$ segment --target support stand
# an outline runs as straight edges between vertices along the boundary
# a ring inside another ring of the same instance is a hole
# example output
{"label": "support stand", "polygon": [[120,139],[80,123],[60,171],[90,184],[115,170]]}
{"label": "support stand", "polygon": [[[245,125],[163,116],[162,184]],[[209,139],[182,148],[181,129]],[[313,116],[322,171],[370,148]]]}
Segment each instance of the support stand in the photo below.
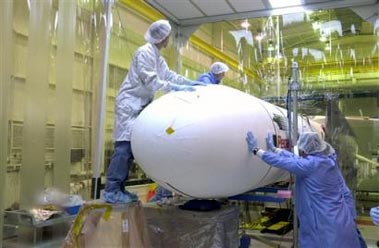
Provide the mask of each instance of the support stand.
{"label": "support stand", "polygon": [[[296,153],[299,151],[294,151],[294,145],[297,141],[298,135],[298,117],[297,110],[298,102],[297,104],[298,96],[298,92],[300,89],[300,85],[298,81],[298,66],[297,62],[292,62],[292,78],[289,84],[288,94],[287,99],[287,106],[288,116],[289,130],[288,137],[290,146],[292,152]],[[298,224],[296,212],[296,202],[295,187],[293,187],[292,192],[293,225],[293,247],[296,248],[298,247]],[[291,175],[292,179],[292,184],[295,185],[296,179],[295,175]]]}
{"label": "support stand", "polygon": [[114,0],[103,0],[103,3],[105,11],[105,18],[106,20],[103,45],[102,50],[102,55],[103,53],[101,64],[102,68],[100,78],[99,95],[98,104],[97,108],[99,112],[96,122],[97,122],[96,129],[97,127],[96,133],[97,132],[95,143],[94,159],[93,172],[92,184],[93,199],[98,199],[100,195],[101,169],[101,165],[103,164],[104,152],[103,148],[104,144],[104,137],[105,115],[106,97],[108,64],[109,50],[109,46],[110,34],[112,23],[112,5],[114,4]]}

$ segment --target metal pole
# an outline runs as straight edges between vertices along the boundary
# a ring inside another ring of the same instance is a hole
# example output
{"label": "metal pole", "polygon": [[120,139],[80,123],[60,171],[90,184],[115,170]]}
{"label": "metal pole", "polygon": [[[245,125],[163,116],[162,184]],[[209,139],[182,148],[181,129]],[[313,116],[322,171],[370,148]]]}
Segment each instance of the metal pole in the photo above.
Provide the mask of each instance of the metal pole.
{"label": "metal pole", "polygon": [[291,88],[291,92],[293,92],[293,134],[292,138],[293,137],[292,141],[294,141],[293,144],[297,142],[298,134],[298,116],[297,112],[298,100],[298,92],[300,88],[300,86],[298,80],[298,64],[295,62],[293,62],[292,69],[292,75],[293,79],[290,86]]}
{"label": "metal pole", "polygon": [[100,77],[99,98],[98,106],[99,114],[97,117],[97,134],[95,143],[94,168],[94,174],[92,179],[93,199],[98,199],[100,196],[101,170],[101,166],[103,161],[104,153],[103,149],[104,143],[104,137],[105,115],[106,98],[107,78],[109,50],[110,31],[112,25],[111,20],[112,22],[111,11],[114,0],[103,0],[103,4],[105,9],[105,21],[106,19],[104,37],[102,49],[102,63],[101,61],[102,68]]}
{"label": "metal pole", "polygon": [[[297,62],[293,62],[292,65],[292,79],[290,85],[290,93],[291,99],[293,96],[293,101],[292,108],[293,112],[292,117],[293,122],[292,120],[293,125],[291,130],[290,128],[290,135],[289,135],[291,147],[291,148],[294,153],[293,144],[297,143],[298,129],[298,119],[297,108],[298,92],[300,88],[300,85],[298,81],[298,66]],[[292,199],[293,209],[293,247],[296,248],[298,247],[298,224],[296,210],[296,197],[295,195],[296,187],[294,186],[292,190],[293,200]],[[297,176],[293,175],[293,184],[295,185],[296,183],[296,177]],[[292,102],[292,99],[289,100]],[[290,115],[291,117],[291,112]]]}

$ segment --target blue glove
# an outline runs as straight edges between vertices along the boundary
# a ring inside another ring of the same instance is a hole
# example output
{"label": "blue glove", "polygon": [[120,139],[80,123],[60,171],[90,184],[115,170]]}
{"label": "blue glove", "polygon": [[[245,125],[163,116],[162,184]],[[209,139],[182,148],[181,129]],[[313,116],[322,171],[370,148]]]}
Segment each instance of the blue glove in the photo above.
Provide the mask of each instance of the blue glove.
{"label": "blue glove", "polygon": [[372,220],[375,225],[379,225],[379,207],[373,207],[375,208],[371,208],[370,211],[370,215]]}
{"label": "blue glove", "polygon": [[266,143],[268,150],[273,151],[271,152],[275,152],[276,148],[274,144],[273,135],[272,133],[268,133],[266,139]]}
{"label": "blue glove", "polygon": [[195,91],[196,89],[192,86],[187,85],[171,84],[171,86],[170,90],[177,91]]}
{"label": "blue glove", "polygon": [[193,81],[188,84],[191,86],[206,86],[209,84],[199,81]]}
{"label": "blue glove", "polygon": [[255,152],[256,154],[256,150],[258,149],[257,143],[257,139],[256,138],[251,131],[248,131],[247,134],[246,139],[249,151],[254,153]]}

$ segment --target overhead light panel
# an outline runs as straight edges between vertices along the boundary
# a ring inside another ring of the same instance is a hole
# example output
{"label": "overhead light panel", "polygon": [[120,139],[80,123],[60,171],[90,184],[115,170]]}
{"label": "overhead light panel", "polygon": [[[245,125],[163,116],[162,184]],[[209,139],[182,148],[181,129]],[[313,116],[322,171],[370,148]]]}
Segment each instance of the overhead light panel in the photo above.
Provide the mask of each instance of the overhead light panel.
{"label": "overhead light panel", "polygon": [[248,20],[249,19],[245,19],[245,20],[241,22],[241,27],[247,29],[251,26],[251,25]]}
{"label": "overhead light panel", "polygon": [[258,32],[258,33],[255,38],[257,41],[261,41],[265,36],[265,34],[261,32]]}
{"label": "overhead light panel", "polygon": [[316,21],[312,23],[312,26],[313,30],[319,30],[321,26],[321,23],[317,21]]}
{"label": "overhead light panel", "polygon": [[324,49],[326,50],[324,51],[330,51],[331,50],[331,46],[329,42],[327,42]]}
{"label": "overhead light panel", "polygon": [[269,40],[268,51],[274,51],[274,48],[272,40]]}
{"label": "overhead light panel", "polygon": [[269,0],[270,4],[272,8],[271,14],[274,15],[282,15],[286,14],[295,13],[304,12],[305,10],[302,5],[302,0],[285,0],[287,1],[279,0]]}
{"label": "overhead light panel", "polygon": [[269,0],[270,4],[272,8],[281,8],[285,7],[300,6],[302,5],[302,1],[300,0],[285,0],[287,1],[279,0]]}

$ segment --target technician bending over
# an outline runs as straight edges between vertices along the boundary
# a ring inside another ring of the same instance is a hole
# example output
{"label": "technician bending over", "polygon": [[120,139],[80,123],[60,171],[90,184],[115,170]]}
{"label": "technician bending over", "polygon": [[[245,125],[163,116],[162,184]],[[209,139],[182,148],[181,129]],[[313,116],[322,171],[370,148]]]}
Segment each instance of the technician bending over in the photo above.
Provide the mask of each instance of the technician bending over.
{"label": "technician bending over", "polygon": [[155,93],[159,90],[168,91],[172,90],[177,91],[193,91],[196,89],[190,85],[204,85],[203,83],[190,80],[170,70],[164,59],[160,54],[160,50],[167,47],[171,30],[171,26],[167,20],[159,20],[150,25],[144,36],[147,43],[139,48],[134,55],[129,71],[120,88],[116,97],[114,134],[115,146],[114,152],[107,173],[107,179],[104,192],[102,198],[109,203],[128,203],[133,201],[137,201],[137,196],[129,192],[125,191],[125,183],[128,177],[129,169],[134,159],[131,149],[131,143],[130,143],[132,127],[135,120],[143,109],[152,101]]}
{"label": "technician bending over", "polygon": [[264,151],[258,147],[257,140],[251,132],[248,132],[246,139],[248,145],[249,151],[256,155],[269,165],[286,170],[296,175],[295,187],[296,199],[296,213],[299,219],[299,239],[300,247],[309,248],[316,247],[334,248],[339,247],[350,248],[365,247],[365,243],[361,244],[359,239],[359,235],[355,221],[356,216],[356,212],[353,200],[350,191],[346,185],[336,161],[336,155],[334,149],[327,143],[323,141],[317,133],[313,132],[302,133],[299,138],[298,145],[300,153],[300,157],[290,152],[276,148],[273,143],[273,137],[269,134],[266,139],[267,147],[270,151]]}
{"label": "technician bending over", "polygon": [[198,81],[203,82],[207,84],[220,84],[225,75],[225,74],[229,69],[229,67],[225,64],[221,62],[214,62],[210,67],[210,71],[206,73],[201,74],[197,79]]}

